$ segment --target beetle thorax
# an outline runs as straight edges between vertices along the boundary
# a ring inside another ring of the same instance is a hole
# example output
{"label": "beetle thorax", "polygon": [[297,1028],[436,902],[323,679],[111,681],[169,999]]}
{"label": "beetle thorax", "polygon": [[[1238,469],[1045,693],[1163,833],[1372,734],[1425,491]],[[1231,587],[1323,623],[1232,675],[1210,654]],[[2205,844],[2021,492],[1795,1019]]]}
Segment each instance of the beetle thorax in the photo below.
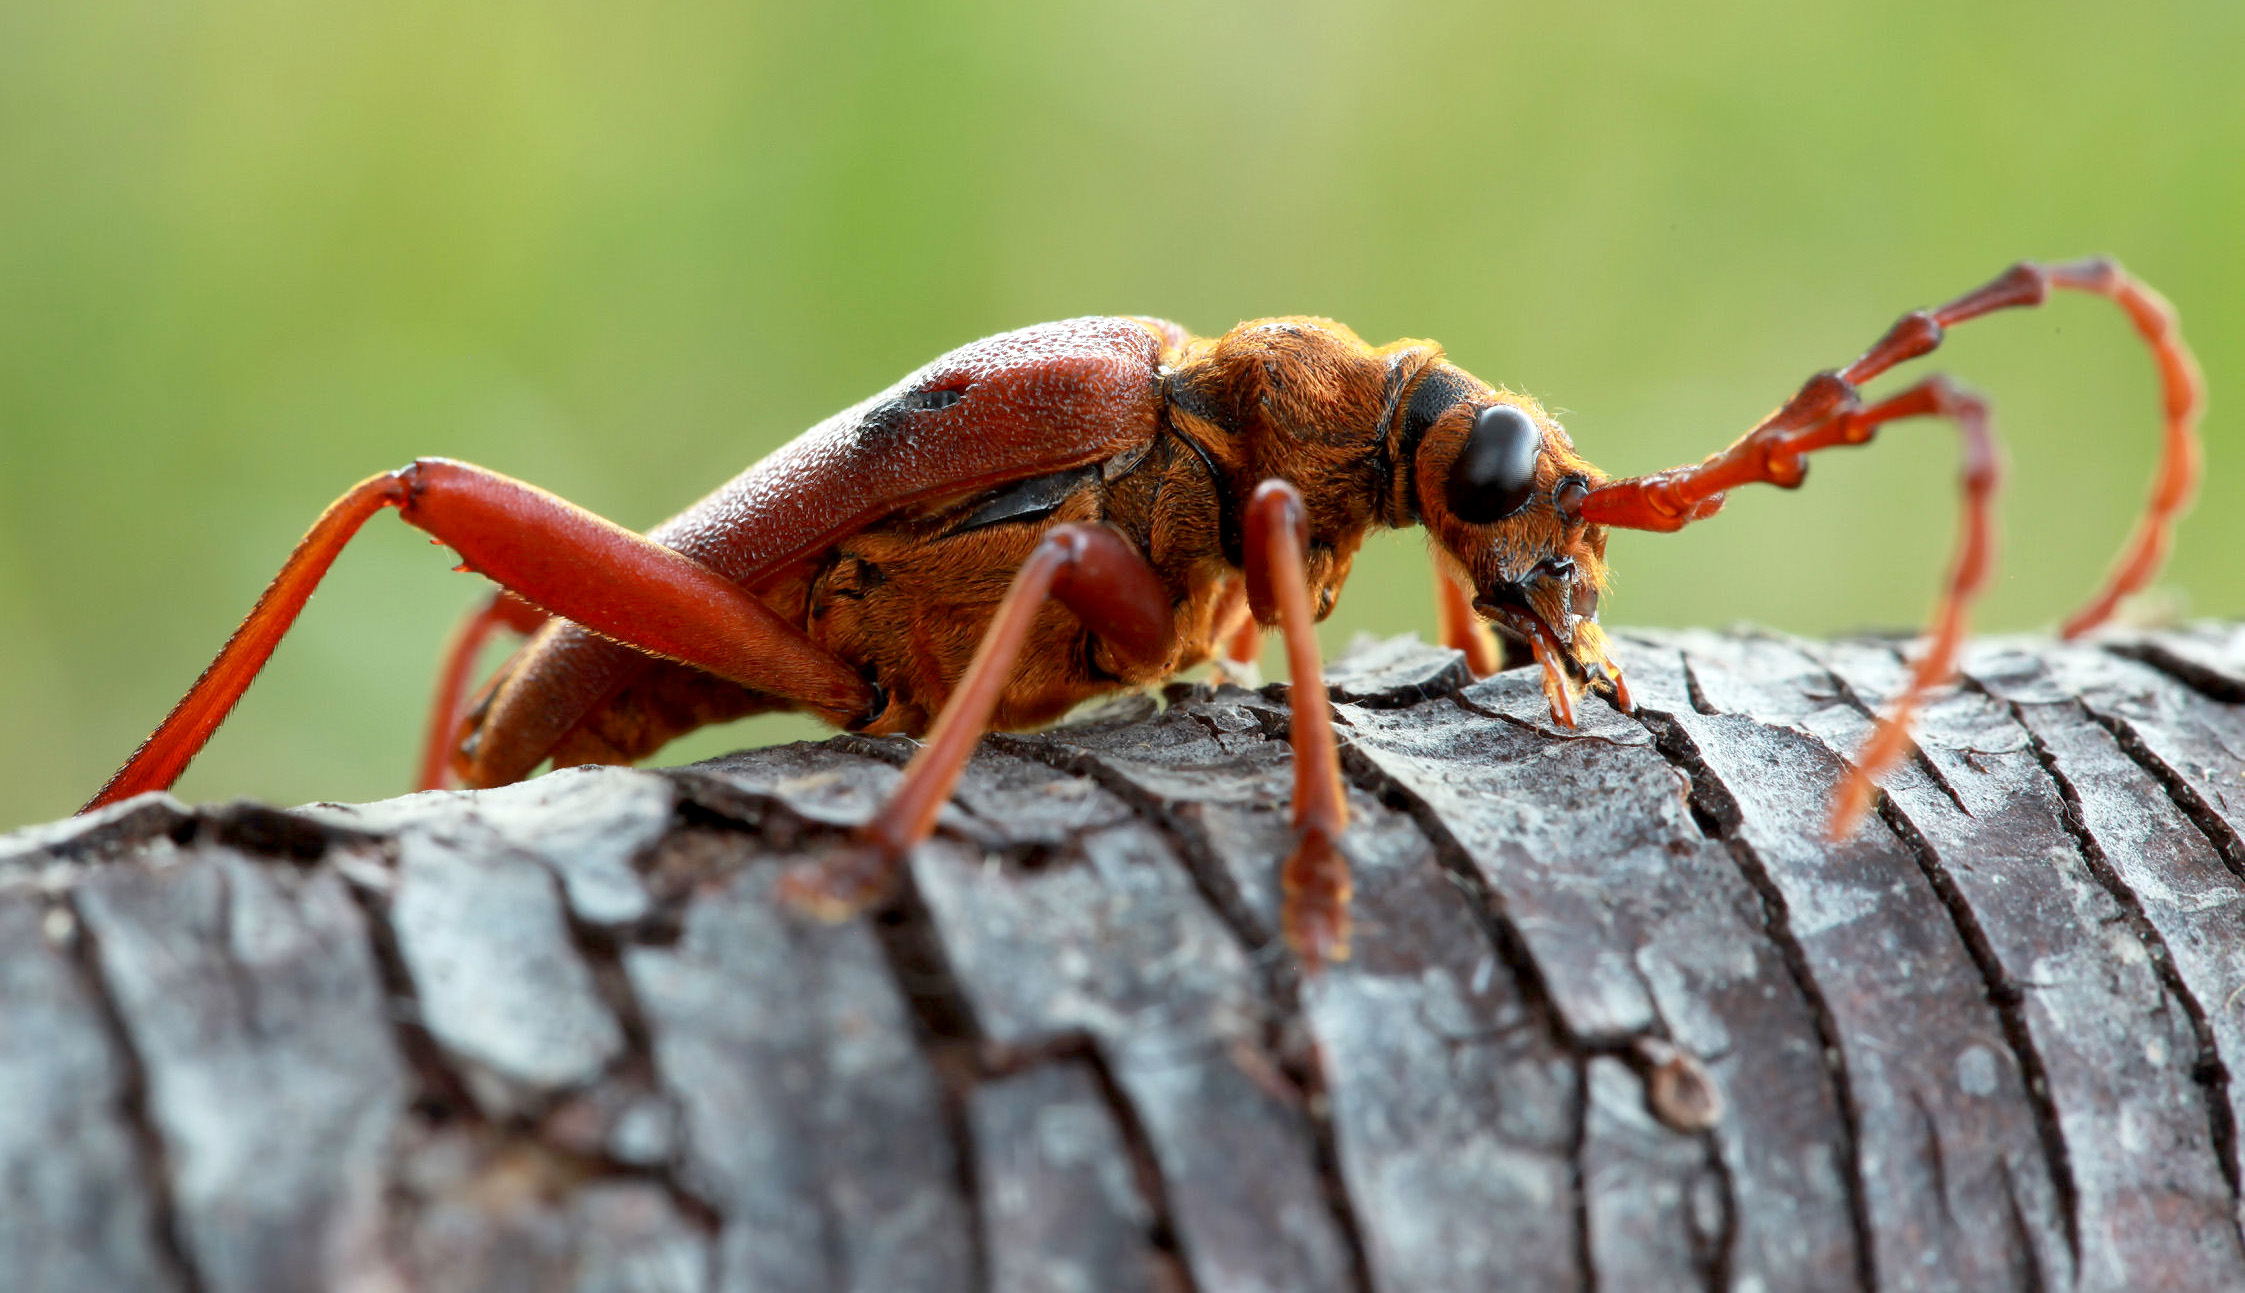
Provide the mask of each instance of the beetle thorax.
{"label": "beetle thorax", "polygon": [[1240,556],[1237,522],[1253,489],[1265,479],[1281,478],[1297,486],[1309,511],[1312,577],[1321,610],[1329,608],[1352,555],[1370,527],[1395,523],[1390,502],[1395,471],[1389,452],[1389,429],[1396,415],[1396,400],[1412,375],[1439,351],[1425,342],[1402,342],[1375,349],[1342,324],[1322,318],[1289,317],[1244,323],[1218,338],[1194,342],[1169,369],[1166,386],[1171,430],[1219,474],[1218,493],[1223,515],[1222,557],[1236,566]]}

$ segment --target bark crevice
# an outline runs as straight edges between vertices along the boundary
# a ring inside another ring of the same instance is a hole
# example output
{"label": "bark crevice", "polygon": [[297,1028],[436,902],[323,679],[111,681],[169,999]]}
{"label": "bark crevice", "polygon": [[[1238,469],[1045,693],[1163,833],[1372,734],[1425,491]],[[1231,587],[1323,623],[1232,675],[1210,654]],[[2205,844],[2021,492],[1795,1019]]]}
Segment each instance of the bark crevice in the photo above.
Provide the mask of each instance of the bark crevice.
{"label": "bark crevice", "polygon": [[[1511,972],[1539,1029],[1567,1051],[1586,1056],[1594,1047],[1573,1034],[1552,997],[1549,983],[1530,946],[1507,911],[1502,895],[1495,892],[1479,869],[1471,853],[1442,819],[1439,811],[1343,742],[1341,750],[1342,772],[1356,788],[1373,795],[1383,804],[1411,819],[1454,885],[1464,897],[1469,911],[1500,963]],[[1633,1039],[1621,1037],[1606,1039],[1613,1050],[1622,1050]]]}
{"label": "bark crevice", "polygon": [[2143,664],[2159,671],[2208,699],[2226,704],[2245,704],[2245,681],[2192,659],[2155,640],[2109,643],[2104,649],[2121,658]]}
{"label": "bark crevice", "polygon": [[[2192,1075],[2203,1091],[2217,1164],[2232,1195],[2233,1209],[2245,1205],[2245,1188],[2241,1188],[2237,1123],[2229,1095],[2232,1077],[2220,1051],[2206,1006],[2186,981],[2163,934],[2147,915],[2142,900],[2113,863],[2086,824],[2080,794],[2044,738],[2029,724],[2019,702],[2000,700],[2028,737],[2029,745],[2065,804],[2062,820],[2087,868],[2126,914],[2132,934],[2147,948],[2161,983],[2189,1019],[2199,1053]],[[1974,682],[1974,689],[1991,694]]]}
{"label": "bark crevice", "polygon": [[[982,1055],[986,1045],[964,990],[952,970],[917,884],[908,867],[900,877],[900,889],[893,906],[872,918],[873,932],[896,988],[909,1009],[915,1041],[937,1081],[944,1127],[951,1144],[955,1181],[967,1212],[969,1261],[978,1285],[988,1287],[992,1269],[983,1214],[984,1198],[976,1142],[969,1125],[968,1103],[975,1083],[986,1075]],[[1148,1200],[1166,1222],[1160,1201]]]}
{"label": "bark crevice", "polygon": [[[595,987],[622,1030],[626,1047],[596,1082],[656,1086],[653,1031],[621,958],[628,941],[577,916],[562,894],[562,909],[572,947],[592,971]],[[678,1147],[669,1156],[653,1164],[627,1163],[606,1152],[592,1157],[604,1175],[649,1181],[662,1189],[683,1218],[713,1237],[723,1228],[720,1208],[689,1185],[683,1174]]]}
{"label": "bark crevice", "polygon": [[2122,751],[2165,789],[2176,808],[2198,828],[2228,869],[2241,880],[2245,880],[2245,839],[2206,801],[2182,770],[2174,767],[2153,750],[2128,719],[2082,697],[2083,712],[2112,735]]}
{"label": "bark crevice", "polygon": [[[2056,1191],[2070,1258],[2078,1269],[2082,1260],[2080,1192],[2043,1056],[2036,1045],[2023,1008],[2025,988],[2005,967],[1968,896],[1956,882],[1934,845],[1884,789],[1875,791],[1874,812],[1909,852],[1950,917],[1960,940],[1986,987],[1987,998],[1996,1011],[2007,1044],[2019,1066],[2047,1168]],[[1962,796],[1920,744],[1912,740],[1909,758],[1912,766],[1927,778],[1963,817],[1973,817]],[[1879,715],[1836,670],[1826,669],[1823,676],[1838,697],[1868,721],[1876,724]],[[1940,1143],[1930,1115],[1926,1118],[1936,1154]],[[1834,751],[1843,759],[1853,763],[1846,751]]]}
{"label": "bark crevice", "polygon": [[[1751,844],[1740,836],[1743,811],[1700,754],[1691,736],[1673,716],[1640,705],[1636,716],[1654,738],[1654,746],[1687,781],[1693,814],[1709,837],[1724,842],[1742,877],[1761,899],[1765,929],[1795,985],[1808,1006],[1824,1050],[1825,1068],[1834,1086],[1839,1117],[1843,1176],[1856,1243],[1857,1286],[1869,1293],[1879,1287],[1874,1246],[1875,1235],[1861,1158],[1861,1117],[1835,1017],[1792,926],[1791,911],[1781,889]],[[1714,713],[1684,657],[1684,670],[1695,711]]]}
{"label": "bark crevice", "polygon": [[135,1150],[148,1191],[153,1237],[153,1249],[183,1293],[203,1293],[205,1283],[200,1270],[192,1259],[176,1197],[169,1149],[149,1102],[147,1065],[115,1000],[100,962],[99,937],[74,900],[51,910],[67,911],[71,918],[71,962],[95,1007],[95,1013],[119,1065],[118,1109]]}
{"label": "bark crevice", "polygon": [[2025,988],[2005,970],[1978,916],[1941,861],[1936,849],[1882,789],[1876,796],[1876,814],[1909,851],[1947,911],[1959,937],[1985,984],[1987,998],[1997,1013],[2002,1033],[2018,1064],[2048,1171],[2057,1194],[2069,1253],[2076,1266],[2081,1262],[2080,1193],[2044,1061],[2022,1010]]}
{"label": "bark crevice", "polygon": [[[1182,865],[1198,893],[1258,973],[1264,998],[1272,1010],[1265,1026],[1262,1045],[1300,1095],[1320,1187],[1345,1250],[1354,1287],[1369,1293],[1374,1287],[1361,1224],[1341,1168],[1334,1128],[1323,1098],[1324,1079],[1313,1058],[1289,1040],[1306,1032],[1299,967],[1273,931],[1266,928],[1226,871],[1205,832],[1171,801],[1142,787],[1095,754],[1040,741],[993,735],[984,739],[991,747],[1071,777],[1083,777],[1144,815]],[[1140,1120],[1103,1056],[1094,1068],[1117,1113],[1134,1150],[1148,1146]]]}

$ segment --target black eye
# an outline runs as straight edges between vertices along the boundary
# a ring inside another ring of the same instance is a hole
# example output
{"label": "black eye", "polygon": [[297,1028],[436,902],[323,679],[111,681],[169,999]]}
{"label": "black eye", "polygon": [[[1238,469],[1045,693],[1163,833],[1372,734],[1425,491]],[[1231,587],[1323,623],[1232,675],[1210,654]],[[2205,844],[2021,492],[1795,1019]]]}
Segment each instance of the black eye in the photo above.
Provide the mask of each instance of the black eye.
{"label": "black eye", "polygon": [[1512,515],[1525,505],[1533,491],[1542,441],[1539,427],[1515,406],[1500,404],[1483,409],[1476,417],[1466,445],[1452,467],[1446,497],[1452,513],[1469,524],[1485,524]]}

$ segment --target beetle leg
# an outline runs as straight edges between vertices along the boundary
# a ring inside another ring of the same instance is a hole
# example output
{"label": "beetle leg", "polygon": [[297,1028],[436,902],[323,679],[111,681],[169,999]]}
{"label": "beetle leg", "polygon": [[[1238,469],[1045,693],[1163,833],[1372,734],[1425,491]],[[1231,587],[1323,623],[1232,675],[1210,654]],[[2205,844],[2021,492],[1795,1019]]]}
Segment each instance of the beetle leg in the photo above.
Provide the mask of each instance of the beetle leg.
{"label": "beetle leg", "polygon": [[218,656],[158,728],[88,806],[88,810],[173,783],[249,686],[341,550],[366,520],[386,506],[458,553],[471,568],[548,611],[647,653],[667,657],[843,720],[860,716],[872,699],[871,685],[740,586],[699,562],[544,491],[490,470],[444,459],[423,459],[363,482],[323,512]]}
{"label": "beetle leg", "polygon": [[1261,685],[1260,661],[1262,646],[1262,630],[1248,604],[1244,583],[1234,583],[1228,588],[1216,617],[1220,645],[1216,666],[1218,682],[1228,682],[1251,690]]}
{"label": "beetle leg", "polygon": [[503,588],[492,595],[456,627],[444,650],[426,733],[417,785],[419,791],[446,787],[451,755],[461,723],[471,675],[482,650],[496,630],[504,628],[524,637],[534,632],[549,618],[546,613]]}
{"label": "beetle leg", "polygon": [[1281,871],[1281,925],[1285,938],[1309,971],[1349,957],[1351,880],[1348,862],[1339,846],[1348,818],[1329,699],[1325,690],[1306,570],[1308,536],[1306,510],[1294,486],[1273,478],[1258,485],[1248,505],[1244,550],[1249,596],[1259,619],[1275,614],[1284,635],[1290,673],[1291,739],[1295,768],[1293,819],[1298,844]]}
{"label": "beetle leg", "polygon": [[843,919],[886,896],[911,848],[928,838],[1010,678],[1032,622],[1048,599],[1060,601],[1127,663],[1157,664],[1169,655],[1174,630],[1172,602],[1146,558],[1119,533],[1103,525],[1066,522],[1049,529],[1016,574],[966,670],[888,801],[843,851],[790,871],[781,881],[781,896],[796,906],[824,919]]}
{"label": "beetle leg", "polygon": [[1458,581],[1447,562],[1438,555],[1434,557],[1438,627],[1441,644],[1462,651],[1474,679],[1486,678],[1502,669],[1502,654],[1494,633],[1473,609],[1470,595]]}

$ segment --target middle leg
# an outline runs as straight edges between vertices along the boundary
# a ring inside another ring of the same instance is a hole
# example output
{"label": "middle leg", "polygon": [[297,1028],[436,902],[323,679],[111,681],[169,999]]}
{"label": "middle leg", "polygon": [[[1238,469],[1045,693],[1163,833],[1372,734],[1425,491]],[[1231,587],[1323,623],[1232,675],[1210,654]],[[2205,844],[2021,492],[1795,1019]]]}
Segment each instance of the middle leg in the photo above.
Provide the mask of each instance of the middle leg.
{"label": "middle leg", "polygon": [[1234,583],[1227,591],[1216,621],[1221,627],[1217,636],[1219,644],[1214,681],[1227,682],[1252,690],[1261,687],[1260,659],[1262,644],[1262,628],[1248,603],[1244,583]]}
{"label": "middle leg", "polygon": [[1324,685],[1307,572],[1307,515],[1299,492],[1284,480],[1270,479],[1258,486],[1251,499],[1243,538],[1248,592],[1257,619],[1277,618],[1287,649],[1292,713],[1291,740],[1295,769],[1292,819],[1298,842],[1281,870],[1281,927],[1286,940],[1309,971],[1350,956],[1352,878],[1339,844],[1349,819],[1329,701]]}
{"label": "middle leg", "polygon": [[450,758],[462,721],[471,678],[480,654],[495,633],[504,629],[526,638],[548,620],[547,613],[511,592],[500,589],[461,622],[445,646],[424,742],[416,790],[443,789],[447,786]]}
{"label": "middle leg", "polygon": [[841,854],[792,870],[781,882],[782,898],[825,919],[844,919],[887,895],[910,849],[927,839],[1007,686],[1034,619],[1048,599],[1060,601],[1128,663],[1157,666],[1171,651],[1174,632],[1171,601],[1145,557],[1116,531],[1099,524],[1064,523],[1049,530],[1021,566],[963,675],[889,800]]}

